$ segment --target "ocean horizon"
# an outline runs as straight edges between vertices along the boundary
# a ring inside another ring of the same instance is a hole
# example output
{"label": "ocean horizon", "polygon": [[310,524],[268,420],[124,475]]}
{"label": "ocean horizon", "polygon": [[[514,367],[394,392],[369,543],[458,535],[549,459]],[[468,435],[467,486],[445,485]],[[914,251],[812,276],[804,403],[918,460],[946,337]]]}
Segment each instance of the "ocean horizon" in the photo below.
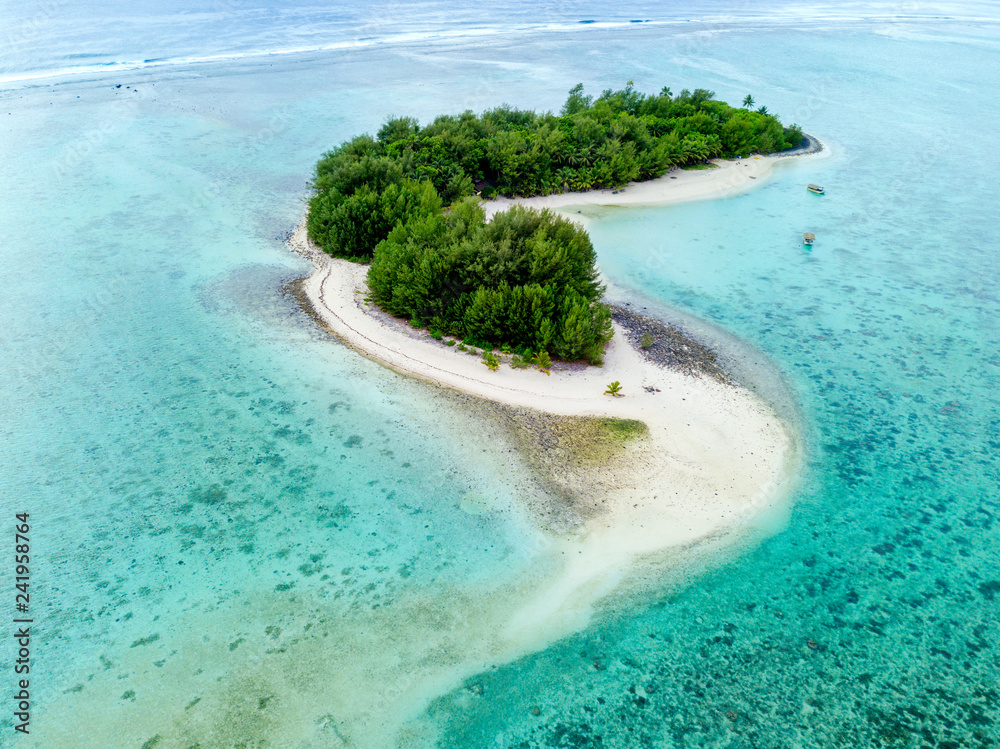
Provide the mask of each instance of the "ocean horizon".
{"label": "ocean horizon", "polygon": [[[1000,255],[995,198],[1000,108],[987,82],[1000,79],[1000,15],[992,2],[752,4],[728,0],[606,8],[591,2],[367,3],[346,9],[305,3],[172,2],[166,6],[52,2],[4,8],[0,108],[0,287],[0,497],[12,560],[19,513],[30,526],[30,608],[16,610],[15,564],[8,576],[8,621],[30,616],[30,734],[16,731],[15,701],[6,701],[0,748],[335,747],[996,747],[1000,741],[1000,639],[997,634],[1000,526]],[[315,163],[324,152],[399,115],[420,119],[508,105],[557,113],[575,83],[595,94],[633,82],[640,92],[704,88],[736,107],[746,95],[825,144],[820,156],[785,160],[756,188],[729,197],[675,205],[584,208],[600,269],[612,293],[713,343],[740,378],[788,421],[804,457],[793,491],[774,512],[728,534],[625,567],[596,594],[510,638],[509,619],[565,568],[550,537],[533,526],[523,506],[548,497],[505,433],[459,396],[383,369],[334,339],[301,308],[295,285],[311,268],[286,242],[303,217]],[[3,689],[19,692],[16,638],[0,649]]]}

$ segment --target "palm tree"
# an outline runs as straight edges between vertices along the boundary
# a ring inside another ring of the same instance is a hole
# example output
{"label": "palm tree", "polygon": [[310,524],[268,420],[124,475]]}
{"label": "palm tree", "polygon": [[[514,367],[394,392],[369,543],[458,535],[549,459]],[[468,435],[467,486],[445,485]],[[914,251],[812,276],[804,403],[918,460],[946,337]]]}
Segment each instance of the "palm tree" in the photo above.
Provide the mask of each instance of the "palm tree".
{"label": "palm tree", "polygon": [[766,106],[760,106],[757,111],[761,114],[763,115],[767,115],[768,111]]}
{"label": "palm tree", "polygon": [[556,180],[563,190],[570,189],[570,186],[576,175],[576,171],[568,167],[562,167],[557,170],[555,177]]}
{"label": "palm tree", "polygon": [[569,152],[566,157],[566,162],[570,167],[579,168],[587,165],[589,161],[589,156],[590,146],[578,145]]}
{"label": "palm tree", "polygon": [[752,95],[748,94],[743,101],[743,107],[748,109],[754,105],[754,99]]}
{"label": "palm tree", "polygon": [[548,353],[544,351],[539,351],[532,357],[531,362],[536,366],[538,370],[550,376],[550,369],[552,365],[552,361]]}

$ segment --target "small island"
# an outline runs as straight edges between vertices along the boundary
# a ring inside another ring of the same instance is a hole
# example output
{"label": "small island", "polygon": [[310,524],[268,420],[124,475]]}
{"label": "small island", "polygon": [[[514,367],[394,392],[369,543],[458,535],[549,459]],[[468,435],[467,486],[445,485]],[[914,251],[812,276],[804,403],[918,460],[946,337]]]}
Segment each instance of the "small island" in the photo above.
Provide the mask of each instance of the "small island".
{"label": "small island", "polygon": [[778,161],[771,154],[812,152],[819,145],[795,127],[786,128],[764,109],[732,108],[705,91],[642,95],[629,86],[591,99],[575,86],[558,116],[500,108],[482,115],[441,116],[424,128],[407,118],[389,120],[375,138],[363,135],[322,156],[307,217],[291,237],[292,248],[316,262],[316,272],[301,283],[301,300],[313,316],[350,347],[394,370],[473,397],[492,423],[500,424],[552,499],[548,506],[523,509],[571,555],[565,575],[530,608],[558,608],[642,556],[697,541],[736,537],[770,509],[779,508],[799,464],[797,439],[790,427],[752,392],[733,383],[709,349],[633,309],[606,305],[590,239],[582,226],[553,211],[588,204],[657,204],[722,196],[759,184]]}

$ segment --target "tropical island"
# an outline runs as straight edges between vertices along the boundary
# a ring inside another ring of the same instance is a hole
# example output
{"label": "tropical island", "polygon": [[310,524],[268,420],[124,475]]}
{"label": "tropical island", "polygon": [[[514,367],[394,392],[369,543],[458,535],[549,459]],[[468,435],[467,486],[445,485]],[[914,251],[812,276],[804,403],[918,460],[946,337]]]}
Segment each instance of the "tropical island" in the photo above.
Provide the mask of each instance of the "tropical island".
{"label": "tropical island", "polygon": [[567,570],[524,614],[524,622],[537,621],[538,608],[569,611],[584,589],[593,592],[640,557],[695,542],[728,543],[771,512],[779,512],[800,459],[795,429],[749,390],[734,383],[712,349],[623,302],[617,307],[606,305],[592,245],[584,227],[555,210],[605,204],[659,204],[729,195],[761,183],[781,159],[763,153],[815,151],[819,143],[761,110],[731,108],[704,91],[644,96],[629,86],[592,100],[575,86],[559,116],[500,108],[483,114],[440,117],[424,128],[408,118],[389,120],[375,137],[361,136],[324,155],[318,166],[307,217],[290,238],[291,248],[315,261],[316,271],[301,283],[299,299],[314,318],[349,346],[386,367],[453,392],[486,429],[500,430],[512,446],[512,476],[530,469],[548,500],[526,504],[523,511],[566,550]]}

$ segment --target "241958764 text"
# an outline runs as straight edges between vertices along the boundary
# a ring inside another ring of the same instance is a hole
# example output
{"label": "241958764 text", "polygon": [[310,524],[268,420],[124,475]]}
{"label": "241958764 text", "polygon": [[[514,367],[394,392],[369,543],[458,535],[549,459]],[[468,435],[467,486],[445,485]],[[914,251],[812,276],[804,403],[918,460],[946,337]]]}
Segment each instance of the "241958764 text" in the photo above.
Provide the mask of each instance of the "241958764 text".
{"label": "241958764 text", "polygon": [[30,629],[33,621],[30,617],[30,545],[28,513],[17,513],[15,517],[15,603],[14,630],[15,650],[14,667],[15,679],[13,697],[14,704],[13,723],[15,730],[26,734],[30,732]]}

